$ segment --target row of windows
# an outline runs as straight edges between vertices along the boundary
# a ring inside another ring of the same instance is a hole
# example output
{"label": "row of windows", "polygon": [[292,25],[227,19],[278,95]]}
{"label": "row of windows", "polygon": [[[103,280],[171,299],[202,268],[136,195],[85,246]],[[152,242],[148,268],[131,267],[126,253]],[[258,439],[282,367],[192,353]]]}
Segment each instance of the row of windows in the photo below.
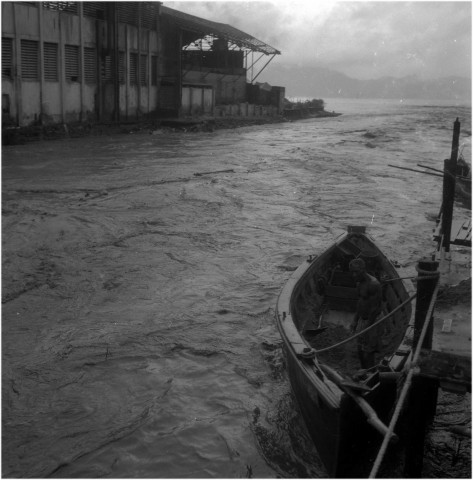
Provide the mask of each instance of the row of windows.
{"label": "row of windows", "polygon": [[[22,39],[20,44],[21,52],[21,78],[31,80],[39,80],[39,56],[39,41]],[[65,81],[81,82],[80,46],[65,44],[64,51]],[[58,43],[43,42],[43,64],[45,81],[59,82],[58,53]],[[129,76],[130,84],[148,85],[149,71],[148,55],[144,54],[140,55],[139,70],[138,72],[138,53],[132,52],[129,55]],[[97,83],[97,52],[95,48],[84,47],[83,51],[84,57],[83,66],[85,83],[92,84]],[[5,36],[2,40],[2,78],[13,78],[13,39]],[[112,56],[106,56],[100,60],[100,73],[102,82],[113,81]],[[126,79],[125,52],[119,52],[118,67],[118,75],[119,83],[124,84]],[[151,59],[151,85],[157,85],[157,56],[153,55]]]}
{"label": "row of windows", "polygon": [[[159,4],[151,2],[118,2],[112,5],[106,5],[107,2],[93,2],[85,1],[83,4],[83,15],[105,20],[106,12],[106,8],[116,8],[119,22],[137,26],[139,21],[139,16],[141,19],[141,26],[150,29],[155,30],[159,13]],[[75,15],[79,15],[79,2],[71,1],[51,1],[42,3],[43,8],[65,12]],[[141,9],[141,16],[138,10]]]}

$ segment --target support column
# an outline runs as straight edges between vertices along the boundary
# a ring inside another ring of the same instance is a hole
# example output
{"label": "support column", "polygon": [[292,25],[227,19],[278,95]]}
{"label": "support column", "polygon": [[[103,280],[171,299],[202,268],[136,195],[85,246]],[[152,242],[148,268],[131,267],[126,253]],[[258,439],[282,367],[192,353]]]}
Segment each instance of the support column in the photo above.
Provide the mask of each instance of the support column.
{"label": "support column", "polygon": [[44,74],[44,40],[43,17],[43,8],[41,3],[39,3],[38,6],[39,46],[39,60],[40,90],[39,94],[40,104],[39,125],[43,125],[43,103],[45,83]]}
{"label": "support column", "polygon": [[84,117],[85,112],[84,111],[85,85],[85,79],[84,56],[84,45],[83,6],[83,2],[78,2],[79,28],[79,48],[80,70],[80,108],[79,121],[83,122],[85,118]]}
{"label": "support column", "polygon": [[142,50],[141,46],[142,42],[141,34],[142,36],[141,20],[141,16],[142,8],[141,2],[137,2],[138,10],[138,28],[137,30],[138,40],[137,71],[138,69],[137,90],[137,102],[136,117],[138,120],[141,116],[141,96],[142,98],[141,91],[142,88],[141,83],[141,65],[142,61],[141,54]]}
{"label": "support column", "polygon": [[[438,381],[434,379],[421,377],[416,375],[413,379],[404,421],[405,451],[404,478],[421,478],[422,474],[425,438],[427,426],[434,419],[437,403]],[[421,259],[418,263],[417,268],[418,274],[414,332],[413,349],[417,347],[421,332],[424,326],[435,288],[439,279],[438,262],[430,259]],[[429,325],[421,348],[428,350],[432,350],[433,326],[433,311]]]}
{"label": "support column", "polygon": [[22,87],[21,64],[21,41],[19,35],[19,31],[17,21],[16,2],[12,2],[13,21],[14,33],[14,70],[13,74],[15,90],[16,116],[16,122],[17,126],[21,126],[22,119],[23,115],[22,102]]}
{"label": "support column", "polygon": [[451,158],[444,161],[443,195],[442,202],[442,221],[441,230],[443,237],[443,247],[445,252],[450,252],[450,241],[454,202],[456,177],[458,150],[459,145],[460,125],[458,117],[454,123],[454,128],[451,153]]}
{"label": "support column", "polygon": [[[439,272],[438,270],[439,262],[428,258],[424,258],[419,261],[416,268],[418,273],[417,282],[417,294],[415,316],[414,336],[413,343],[413,349],[416,348],[428,311],[434,290],[439,280]],[[433,314],[425,337],[423,343],[422,348],[427,349],[432,349],[433,325]]]}
{"label": "support column", "polygon": [[58,11],[58,19],[59,41],[59,46],[58,44],[59,52],[59,79],[60,97],[61,119],[63,124],[67,123],[66,122],[65,99],[66,80],[65,79],[65,60],[64,35],[62,23],[62,14]]}

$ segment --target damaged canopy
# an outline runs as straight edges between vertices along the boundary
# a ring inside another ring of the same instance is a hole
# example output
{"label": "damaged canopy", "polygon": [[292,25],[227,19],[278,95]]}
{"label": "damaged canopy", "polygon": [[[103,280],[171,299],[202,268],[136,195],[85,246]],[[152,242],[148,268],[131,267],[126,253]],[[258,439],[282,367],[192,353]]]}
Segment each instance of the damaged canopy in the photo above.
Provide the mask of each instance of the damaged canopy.
{"label": "damaged canopy", "polygon": [[262,53],[266,55],[277,55],[282,53],[278,50],[246,33],[239,30],[227,24],[211,21],[175,10],[161,5],[161,14],[168,17],[184,31],[189,33],[186,37],[186,43],[190,43],[194,41],[198,38],[203,38],[211,36],[228,42],[242,49],[246,49]]}

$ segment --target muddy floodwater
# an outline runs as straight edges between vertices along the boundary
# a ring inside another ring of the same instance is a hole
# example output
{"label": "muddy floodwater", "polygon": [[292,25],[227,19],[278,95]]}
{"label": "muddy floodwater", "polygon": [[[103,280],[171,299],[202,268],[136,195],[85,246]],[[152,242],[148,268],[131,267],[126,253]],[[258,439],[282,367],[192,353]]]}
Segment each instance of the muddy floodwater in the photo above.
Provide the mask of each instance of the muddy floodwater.
{"label": "muddy floodwater", "polygon": [[[435,251],[432,234],[441,199],[441,178],[390,168],[389,164],[415,168],[419,162],[440,169],[450,154],[454,119],[460,117],[463,156],[471,161],[471,109],[409,102],[327,101],[327,109],[341,112],[343,116],[197,133],[164,131],[52,141],[2,147],[2,365],[3,409],[2,473],[4,477],[274,478],[327,476],[303,423],[290,390],[274,314],[276,298],[294,268],[310,254],[319,253],[350,225],[365,225],[387,255],[414,274],[418,259]],[[471,443],[437,424],[427,446],[425,476],[470,477]],[[459,423],[469,409],[470,396],[440,396],[441,420]],[[457,268],[457,281],[470,277],[471,260]],[[462,313],[471,315],[470,298],[457,302]],[[470,212],[456,203],[455,216],[468,219]]]}

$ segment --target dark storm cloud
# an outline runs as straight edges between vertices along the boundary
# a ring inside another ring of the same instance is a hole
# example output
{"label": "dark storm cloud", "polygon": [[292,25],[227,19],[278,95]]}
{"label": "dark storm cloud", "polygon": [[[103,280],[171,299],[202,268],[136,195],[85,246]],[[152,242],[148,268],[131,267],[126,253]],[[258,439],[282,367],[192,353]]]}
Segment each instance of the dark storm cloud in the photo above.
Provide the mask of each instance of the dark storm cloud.
{"label": "dark storm cloud", "polygon": [[229,24],[246,32],[282,51],[282,56],[274,60],[281,64],[298,66],[303,65],[331,68],[357,78],[376,78],[389,75],[394,76],[417,75],[424,78],[435,78],[450,75],[471,77],[471,2],[400,2],[396,1],[366,2],[307,1],[285,2],[274,0],[266,2],[215,1],[209,2],[163,2],[169,7],[201,17]]}

